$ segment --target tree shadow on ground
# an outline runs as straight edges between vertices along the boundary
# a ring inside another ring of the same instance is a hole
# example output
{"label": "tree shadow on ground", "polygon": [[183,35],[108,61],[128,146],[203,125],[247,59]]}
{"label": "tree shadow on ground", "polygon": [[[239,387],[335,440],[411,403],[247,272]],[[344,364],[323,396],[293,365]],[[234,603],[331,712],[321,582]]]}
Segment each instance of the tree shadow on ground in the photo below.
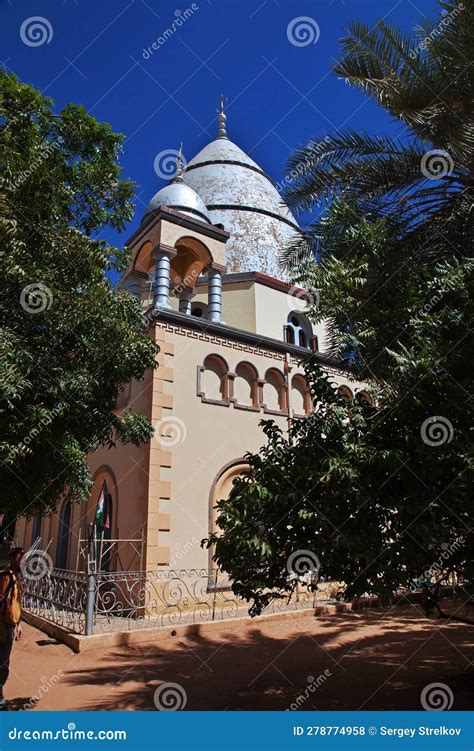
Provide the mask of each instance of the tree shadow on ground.
{"label": "tree shadow on ground", "polygon": [[81,668],[65,672],[63,685],[97,685],[105,688],[104,695],[98,704],[86,704],[80,709],[118,709],[155,710],[154,693],[161,684],[171,682],[181,686],[186,695],[186,710],[235,710],[334,709],[410,710],[421,709],[420,693],[428,683],[445,683],[454,693],[453,709],[471,709],[473,676],[468,657],[472,648],[472,629],[465,625],[424,619],[414,607],[399,612],[369,611],[278,621],[255,621],[249,625],[227,622],[216,632],[207,632],[199,625],[192,625],[172,638],[170,631],[160,643],[122,646],[106,653],[84,653]]}

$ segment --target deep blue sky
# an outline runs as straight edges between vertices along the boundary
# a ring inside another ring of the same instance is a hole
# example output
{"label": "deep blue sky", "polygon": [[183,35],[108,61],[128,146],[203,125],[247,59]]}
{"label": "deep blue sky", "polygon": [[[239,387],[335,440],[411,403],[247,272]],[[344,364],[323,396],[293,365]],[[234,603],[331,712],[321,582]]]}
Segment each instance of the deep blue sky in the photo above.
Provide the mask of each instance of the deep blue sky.
{"label": "deep blue sky", "polygon": [[[311,136],[322,136],[343,128],[399,132],[399,125],[390,121],[383,111],[329,72],[330,64],[339,54],[338,42],[349,20],[357,19],[373,24],[380,17],[407,30],[426,15],[440,12],[435,0],[221,0],[198,0],[193,7],[197,9],[158,50],[146,59],[143,53],[192,3],[187,0],[41,0],[32,2],[0,0],[0,60],[24,81],[32,83],[55,100],[58,109],[69,101],[82,103],[90,113],[127,136],[122,159],[123,173],[137,184],[136,213],[129,232],[121,236],[107,230],[105,238],[120,245],[138,225],[146,203],[165,182],[154,171],[154,158],[163,150],[176,148],[182,139],[187,160],[216,135],[216,109],[218,96],[222,91],[230,101],[227,110],[229,136],[253,157],[276,181],[282,179],[285,162],[292,150]],[[288,42],[287,24],[302,15],[316,20],[320,33],[317,43],[299,47]],[[45,17],[53,29],[51,41],[35,47],[26,45],[19,36],[22,23],[31,16]]]}

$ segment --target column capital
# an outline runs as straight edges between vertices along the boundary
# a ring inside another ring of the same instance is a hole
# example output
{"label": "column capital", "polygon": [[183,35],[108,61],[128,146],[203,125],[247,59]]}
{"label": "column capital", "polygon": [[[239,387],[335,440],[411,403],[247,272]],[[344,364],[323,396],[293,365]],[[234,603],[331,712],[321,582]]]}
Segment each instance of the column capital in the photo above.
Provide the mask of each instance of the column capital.
{"label": "column capital", "polygon": [[154,247],[151,253],[151,257],[155,259],[160,255],[167,254],[171,259],[177,255],[177,249],[171,246],[161,243],[160,243]]}
{"label": "column capital", "polygon": [[196,292],[194,288],[190,286],[181,286],[180,289],[179,295],[187,296],[189,300],[195,297],[197,293]]}
{"label": "column capital", "polygon": [[226,273],[227,269],[226,266],[214,262],[208,267],[207,271],[208,275],[210,273],[216,272],[220,274],[220,276],[222,276]]}
{"label": "column capital", "polygon": [[192,287],[187,286],[183,286],[180,290],[178,297],[179,297],[179,312],[189,315],[191,314],[191,300],[195,297],[196,293]]}

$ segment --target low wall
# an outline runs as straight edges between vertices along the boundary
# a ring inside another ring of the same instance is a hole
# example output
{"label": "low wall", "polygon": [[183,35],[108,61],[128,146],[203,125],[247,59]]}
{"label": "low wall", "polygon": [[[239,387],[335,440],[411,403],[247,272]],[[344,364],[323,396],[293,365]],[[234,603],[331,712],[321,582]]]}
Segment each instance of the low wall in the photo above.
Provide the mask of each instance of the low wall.
{"label": "low wall", "polygon": [[75,634],[38,616],[25,612],[23,617],[26,622],[70,647],[75,653],[139,644],[171,643],[187,636],[189,632],[199,628],[199,633],[204,636],[218,632],[226,625],[232,628],[248,628],[253,629],[261,622],[288,620],[296,620],[335,615],[350,611],[378,607],[379,603],[377,598],[363,598],[352,603],[340,603],[336,604],[259,616],[252,618],[250,616],[235,618],[230,621],[222,620],[196,624],[190,623],[169,627],[151,627],[129,631],[118,631],[111,633],[100,633],[89,636]]}

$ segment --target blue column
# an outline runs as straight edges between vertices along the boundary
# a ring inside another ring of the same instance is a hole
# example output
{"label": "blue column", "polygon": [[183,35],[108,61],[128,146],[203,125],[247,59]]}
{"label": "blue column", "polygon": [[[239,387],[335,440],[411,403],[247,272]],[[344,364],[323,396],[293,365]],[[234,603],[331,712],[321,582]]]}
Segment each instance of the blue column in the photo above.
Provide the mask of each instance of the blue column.
{"label": "blue column", "polygon": [[216,269],[211,269],[208,273],[208,317],[210,321],[222,323],[222,281],[221,272]]}
{"label": "blue column", "polygon": [[156,262],[154,282],[153,301],[153,308],[171,308],[169,301],[171,260],[169,252],[161,251],[156,256]]}

